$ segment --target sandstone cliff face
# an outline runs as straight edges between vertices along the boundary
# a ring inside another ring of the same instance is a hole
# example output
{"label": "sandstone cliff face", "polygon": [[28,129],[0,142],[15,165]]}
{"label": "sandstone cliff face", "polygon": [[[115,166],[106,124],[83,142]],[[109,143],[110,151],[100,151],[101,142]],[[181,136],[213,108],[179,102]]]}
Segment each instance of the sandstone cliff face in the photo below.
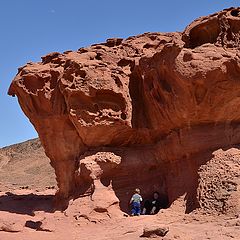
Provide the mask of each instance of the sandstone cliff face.
{"label": "sandstone cliff face", "polygon": [[126,209],[128,200],[134,187],[140,187],[145,197],[155,190],[159,190],[164,205],[172,204],[178,197],[186,194],[186,212],[191,211],[200,204],[197,198],[198,174],[199,167],[210,159],[212,151],[222,147],[227,148],[240,142],[240,98],[240,8],[231,8],[209,16],[197,19],[186,28],[183,33],[147,33],[125,39],[109,39],[104,43],[93,45],[87,48],[81,48],[77,51],[67,51],[63,53],[52,53],[42,57],[41,63],[30,63],[20,68],[9,89],[9,95],[17,95],[21,108],[39,133],[39,137],[55,171],[59,188],[58,196],[61,200],[88,194],[93,195],[99,189],[107,189],[117,196],[109,205],[113,204],[117,205],[119,200],[122,209]]}

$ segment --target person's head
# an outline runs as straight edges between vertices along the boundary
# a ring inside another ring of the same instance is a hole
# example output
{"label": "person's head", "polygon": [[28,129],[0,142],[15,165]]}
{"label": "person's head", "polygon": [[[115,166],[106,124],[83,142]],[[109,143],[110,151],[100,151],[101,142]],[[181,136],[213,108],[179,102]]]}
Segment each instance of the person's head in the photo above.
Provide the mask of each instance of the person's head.
{"label": "person's head", "polygon": [[159,193],[158,192],[154,192],[153,195],[153,197],[155,200],[159,198]]}
{"label": "person's head", "polygon": [[135,193],[140,194],[140,190],[141,189],[137,188],[135,189]]}

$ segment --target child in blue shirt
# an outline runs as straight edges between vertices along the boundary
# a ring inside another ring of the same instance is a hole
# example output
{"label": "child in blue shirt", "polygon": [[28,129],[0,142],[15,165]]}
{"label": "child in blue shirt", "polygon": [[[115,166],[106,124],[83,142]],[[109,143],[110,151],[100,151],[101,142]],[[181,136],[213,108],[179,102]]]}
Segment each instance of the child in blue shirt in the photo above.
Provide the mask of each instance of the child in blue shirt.
{"label": "child in blue shirt", "polygon": [[138,217],[141,213],[141,206],[142,198],[140,194],[140,189],[136,188],[138,189],[135,189],[135,193],[132,197],[130,201],[130,203],[132,206],[131,214],[132,216],[137,215]]}

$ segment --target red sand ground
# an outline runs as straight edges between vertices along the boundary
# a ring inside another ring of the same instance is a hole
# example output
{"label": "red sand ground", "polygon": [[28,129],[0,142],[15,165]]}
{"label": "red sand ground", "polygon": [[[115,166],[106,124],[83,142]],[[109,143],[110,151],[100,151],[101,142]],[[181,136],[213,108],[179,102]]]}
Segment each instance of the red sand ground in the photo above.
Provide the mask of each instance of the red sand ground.
{"label": "red sand ground", "polygon": [[[181,205],[184,201],[184,195],[168,209],[161,210],[159,214],[154,216],[127,217],[120,211],[116,216],[107,218],[101,213],[98,215],[84,215],[79,210],[84,211],[79,200],[71,201],[69,207],[63,212],[57,211],[53,212],[53,204],[55,189],[46,189],[55,186],[53,170],[48,163],[48,159],[44,155],[43,150],[37,139],[5,148],[0,150],[1,181],[0,210],[0,240],[7,240],[30,239],[32,240],[45,239],[47,240],[83,239],[145,239],[140,237],[145,227],[156,227],[167,226],[169,230],[165,237],[159,237],[156,239],[172,239],[190,240],[219,239],[223,240],[232,239],[240,239],[240,219],[238,216],[219,214],[211,210],[211,214],[207,214],[196,210],[189,214],[183,214]],[[212,165],[216,169],[215,164],[228,161],[234,169],[234,161],[231,163],[229,156],[234,156],[235,161],[240,159],[240,152],[237,148],[226,151],[218,150],[213,158],[208,165],[202,166],[201,173],[206,179],[207,173],[211,173]],[[46,165],[39,168],[39,160]],[[29,189],[22,189],[27,186]],[[38,230],[30,228],[30,227],[37,228]],[[209,170],[204,172],[204,168]],[[211,209],[210,204],[207,209]]]}

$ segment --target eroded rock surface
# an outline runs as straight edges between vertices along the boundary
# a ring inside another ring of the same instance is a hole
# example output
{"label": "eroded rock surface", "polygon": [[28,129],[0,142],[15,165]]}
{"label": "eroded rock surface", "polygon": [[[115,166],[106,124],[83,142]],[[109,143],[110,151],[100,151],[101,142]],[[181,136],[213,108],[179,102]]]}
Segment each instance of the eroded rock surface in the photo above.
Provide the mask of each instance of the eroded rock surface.
{"label": "eroded rock surface", "polygon": [[[240,97],[240,8],[231,8],[209,16],[197,19],[186,28],[183,33],[148,33],[123,39],[109,39],[104,43],[93,45],[87,48],[81,48],[77,51],[67,51],[63,53],[52,53],[42,57],[42,62],[28,64],[20,68],[9,89],[9,95],[16,95],[24,112],[36,129],[48,157],[55,170],[59,189],[58,194],[59,199],[77,198],[81,195],[90,194],[94,197],[94,192],[99,186],[114,192],[119,200],[122,209],[126,210],[129,199],[135,187],[140,187],[145,198],[155,190],[159,191],[164,207],[170,204],[186,193],[186,213],[201,205],[197,196],[198,181],[199,177],[198,172],[199,167],[211,159],[213,151],[220,148],[227,148],[240,143]],[[100,194],[99,198],[108,197]]]}

